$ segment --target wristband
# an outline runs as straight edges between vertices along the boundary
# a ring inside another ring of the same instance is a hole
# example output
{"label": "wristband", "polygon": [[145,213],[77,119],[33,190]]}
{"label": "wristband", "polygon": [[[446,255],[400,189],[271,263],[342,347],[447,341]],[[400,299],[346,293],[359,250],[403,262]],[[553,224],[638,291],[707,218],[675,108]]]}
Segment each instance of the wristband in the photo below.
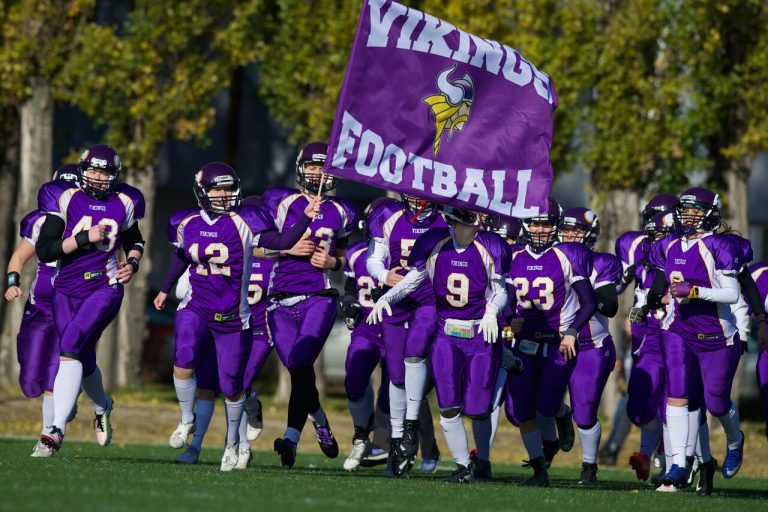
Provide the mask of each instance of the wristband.
{"label": "wristband", "polygon": [[127,263],[131,265],[133,269],[133,273],[135,274],[138,272],[139,268],[139,260],[135,257],[130,257],[127,259]]}
{"label": "wristband", "polygon": [[83,248],[90,245],[89,233],[86,229],[86,231],[82,231],[76,234],[74,238],[78,248]]}
{"label": "wristband", "polygon": [[572,328],[568,328],[563,332],[561,336],[565,336],[570,335],[576,338],[578,338],[578,332],[576,329]]}
{"label": "wristband", "polygon": [[8,288],[16,286],[16,287],[20,286],[20,274],[17,272],[9,272],[7,275],[6,288]]}
{"label": "wristband", "polygon": [[341,269],[343,265],[342,258],[338,257],[334,257],[335,261],[335,262],[330,269],[330,270],[335,271],[337,271]]}
{"label": "wristband", "polygon": [[266,257],[278,256],[282,256],[283,255],[283,251],[279,250],[264,248],[263,250]]}

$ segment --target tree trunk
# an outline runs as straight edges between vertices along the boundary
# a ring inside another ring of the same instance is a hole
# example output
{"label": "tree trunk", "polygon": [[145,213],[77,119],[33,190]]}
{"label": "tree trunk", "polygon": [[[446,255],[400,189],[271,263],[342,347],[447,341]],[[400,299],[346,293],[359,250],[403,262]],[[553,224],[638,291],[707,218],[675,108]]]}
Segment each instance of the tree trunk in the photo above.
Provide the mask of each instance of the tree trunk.
{"label": "tree trunk", "polygon": [[[37,208],[37,193],[41,185],[50,180],[52,171],[53,135],[53,101],[48,83],[42,79],[34,79],[31,84],[31,96],[20,106],[20,170],[16,189],[13,223],[5,233],[13,233],[13,241],[9,248],[16,246],[17,226],[24,216]],[[13,367],[11,372],[2,372],[14,381],[18,375],[15,338],[18,332],[23,312],[24,300],[18,300],[5,309],[2,336],[0,343],[0,367],[4,368]],[[36,270],[35,262],[29,262],[23,272],[22,281],[26,286],[25,292],[28,293],[28,286],[33,281]]]}
{"label": "tree trunk", "polygon": [[[614,253],[616,239],[624,232],[639,228],[639,196],[637,192],[629,190],[610,190],[598,192],[597,197],[593,202],[600,220],[601,230],[597,251]],[[619,309],[615,317],[610,319],[609,328],[616,346],[617,359],[623,359],[630,344],[629,339],[627,319],[633,300],[632,290],[628,290],[619,297]],[[603,414],[608,417],[612,417],[622,390],[620,389],[617,375],[614,371],[610,376],[604,391],[600,406]]]}

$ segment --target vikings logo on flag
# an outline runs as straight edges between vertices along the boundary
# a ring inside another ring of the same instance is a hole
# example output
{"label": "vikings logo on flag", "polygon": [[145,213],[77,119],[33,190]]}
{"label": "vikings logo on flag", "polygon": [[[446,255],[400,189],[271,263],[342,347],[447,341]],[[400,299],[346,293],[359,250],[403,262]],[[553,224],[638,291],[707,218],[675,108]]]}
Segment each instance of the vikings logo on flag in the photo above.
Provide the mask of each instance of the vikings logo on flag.
{"label": "vikings logo on flag", "polygon": [[553,114],[558,102],[552,79],[510,46],[462,31],[446,21],[390,0],[364,0],[359,21],[338,104],[324,169],[328,174],[466,209],[509,217],[523,218],[537,216],[547,205],[553,174],[549,157],[553,131]]}

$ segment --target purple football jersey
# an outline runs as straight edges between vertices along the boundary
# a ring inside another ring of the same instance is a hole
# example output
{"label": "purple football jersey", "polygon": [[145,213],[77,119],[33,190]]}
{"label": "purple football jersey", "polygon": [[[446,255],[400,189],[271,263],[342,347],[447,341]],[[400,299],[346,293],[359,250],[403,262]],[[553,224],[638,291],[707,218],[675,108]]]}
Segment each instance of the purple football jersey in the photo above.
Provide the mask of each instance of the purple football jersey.
{"label": "purple football jersey", "polygon": [[377,280],[370,276],[367,270],[365,261],[368,248],[368,245],[365,240],[360,240],[349,247],[347,251],[347,262],[344,268],[344,272],[346,276],[355,280],[356,290],[357,294],[356,298],[358,303],[362,308],[365,316],[369,314],[374,304],[372,297],[372,290],[380,286]]}
{"label": "purple football jersey", "polygon": [[458,247],[449,228],[435,228],[418,238],[408,259],[409,267],[427,271],[436,301],[437,316],[442,319],[478,320],[483,317],[492,279],[500,278],[504,275],[509,263],[509,250],[507,245],[499,235],[489,232],[478,232],[472,242],[466,247]]}
{"label": "purple football jersey", "polygon": [[638,282],[638,287],[643,288],[644,285],[642,273],[643,268],[641,263],[648,258],[650,247],[650,242],[648,237],[643,231],[630,231],[623,234],[616,240],[615,247],[615,254],[619,259],[624,269],[632,265],[637,265],[635,269],[635,275]]}
{"label": "purple football jersey", "polygon": [[[52,282],[55,274],[57,263],[55,262],[45,263],[38,260],[36,275],[33,282],[30,286],[29,301],[38,307],[46,311],[50,311],[50,304],[52,288]],[[41,229],[46,217],[38,209],[24,216],[20,224],[20,236],[35,246],[38,240]]]}
{"label": "purple football jersey", "polygon": [[[714,277],[716,272],[736,275],[744,264],[744,248],[728,236],[709,234],[699,239],[687,241],[682,235],[672,234],[653,244],[650,259],[651,263],[658,268],[663,270],[669,283],[687,281],[693,285],[710,288],[715,286]],[[719,345],[732,342],[733,336],[737,331],[736,320],[730,305],[695,299],[684,301],[678,299],[673,301],[673,311],[665,320],[663,328],[673,331],[687,341],[701,347]]]}
{"label": "purple football jersey", "polygon": [[[359,219],[359,209],[352,203],[341,198],[327,197],[322,201],[319,213],[309,225],[309,239],[333,255],[339,240],[347,238],[356,226]],[[268,293],[291,293],[298,294],[319,292],[332,287],[330,280],[330,271],[319,269],[311,265],[309,257],[298,257],[287,255],[277,259],[274,265]],[[274,218],[277,228],[282,232],[290,228],[303,213],[309,202],[309,198],[298,190],[290,188],[270,188],[262,196],[263,205]]]}
{"label": "purple football jersey", "polygon": [[[371,211],[368,217],[368,228],[372,238],[382,241],[388,250],[389,269],[400,267],[398,274],[405,276],[409,269],[409,257],[416,241],[425,233],[434,228],[446,228],[447,226],[441,215],[435,213],[423,222],[412,222],[411,216],[400,201],[383,204]],[[425,282],[413,294],[409,295],[409,300],[393,305],[391,321],[396,322],[403,321],[409,317],[412,303],[433,302],[434,298],[430,284]]]}
{"label": "purple football jersey", "polygon": [[[604,286],[608,285],[616,287],[620,284],[623,272],[623,268],[620,259],[611,254],[599,252],[592,252],[592,258],[593,268],[590,278],[590,282],[595,290]],[[595,347],[601,347],[605,338],[610,335],[609,330],[609,319],[597,311],[590,321],[579,331],[579,343],[593,343]]]}
{"label": "purple football jersey", "polygon": [[571,324],[579,307],[577,295],[571,288],[574,283],[583,279],[590,279],[592,272],[591,252],[581,243],[561,243],[539,254],[531,251],[526,247],[512,254],[508,280],[514,286],[516,293],[516,316],[524,318],[522,330],[515,338],[539,342],[559,343],[561,335]]}
{"label": "purple football jersey", "polygon": [[225,322],[239,319],[242,329],[249,327],[250,311],[249,306],[253,252],[263,231],[274,230],[274,223],[264,210],[251,205],[244,205],[231,213],[211,217],[205,210],[189,209],[176,212],[171,216],[167,233],[169,242],[183,251],[190,266],[189,288],[178,309],[189,308],[207,319]]}
{"label": "purple football jersey", "polygon": [[754,264],[749,267],[749,271],[756,285],[761,298],[763,299],[764,307],[768,308],[768,263],[764,262]]}
{"label": "purple football jersey", "polygon": [[74,184],[60,180],[43,184],[38,195],[38,208],[43,213],[58,216],[65,222],[64,239],[86,230],[97,224],[105,225],[109,240],[105,243],[98,243],[64,256],[59,261],[54,283],[55,290],[71,297],[83,298],[88,296],[98,289],[110,285],[117,284],[115,277],[118,267],[118,252],[122,247],[121,233],[125,231],[144,216],[145,208],[144,198],[140,191],[126,184],[118,184],[113,192],[101,198],[91,197]]}
{"label": "purple football jersey", "polygon": [[247,298],[251,313],[251,325],[254,335],[267,332],[267,326],[266,313],[269,302],[267,299],[267,289],[273,265],[273,260],[269,258],[260,258],[254,257],[251,266],[252,267],[248,288],[248,296]]}

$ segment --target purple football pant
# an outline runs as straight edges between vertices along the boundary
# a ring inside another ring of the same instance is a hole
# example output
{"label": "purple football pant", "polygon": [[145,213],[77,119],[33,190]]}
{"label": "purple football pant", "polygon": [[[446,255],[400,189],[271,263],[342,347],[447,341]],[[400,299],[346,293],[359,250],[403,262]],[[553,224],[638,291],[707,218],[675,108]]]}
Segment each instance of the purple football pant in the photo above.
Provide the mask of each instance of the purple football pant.
{"label": "purple football pant", "polygon": [[372,375],[380,361],[385,361],[385,353],[380,326],[371,326],[361,320],[351,333],[351,341],[347,353],[345,364],[345,389],[348,400],[358,400],[364,397]]}
{"label": "purple football pant", "polygon": [[697,371],[702,375],[704,405],[711,414],[718,417],[729,413],[731,402],[730,397],[733,380],[741,355],[741,345],[737,334],[731,346],[724,345],[716,349],[703,350],[688,343],[679,335],[671,331],[663,331],[663,354],[668,386],[668,396],[673,398],[696,399],[694,395],[694,376]]}
{"label": "purple football pant", "polygon": [[404,386],[405,374],[405,370],[404,359],[406,340],[408,332],[403,323],[399,324],[389,323],[385,321],[381,324],[382,332],[382,337],[385,347],[385,360],[390,379],[393,384],[400,387]]}
{"label": "purple football pant", "polygon": [[431,301],[427,303],[419,304],[412,312],[408,322],[407,338],[405,344],[404,358],[415,357],[426,358],[429,353],[430,346],[435,336],[437,321],[435,302]]}
{"label": "purple football pant", "polygon": [[634,360],[635,354],[640,347],[644,338],[646,330],[646,321],[641,323],[630,323],[630,331],[631,353]]}
{"label": "purple football pant", "polygon": [[195,375],[198,389],[205,390],[212,390],[216,396],[221,392],[219,381],[217,356],[214,342],[212,337],[209,332],[206,340],[201,343],[201,355],[197,357],[198,361],[195,367]]}
{"label": "purple football pant", "polygon": [[116,285],[99,289],[84,298],[76,298],[67,296],[54,290],[52,296],[52,312],[54,324],[58,334],[60,355],[66,357],[78,360],[83,364],[83,376],[90,376],[96,368],[96,344],[104,330],[118,314],[124,293],[123,285]]}
{"label": "purple football pant", "polygon": [[246,367],[244,381],[244,389],[248,389],[252,384],[254,380],[258,375],[266,362],[273,349],[273,346],[270,341],[268,335],[263,329],[258,332],[254,332],[252,336],[252,345],[250,355]]}
{"label": "purple football pant", "polygon": [[[244,389],[243,384],[245,369],[251,351],[252,341],[251,329],[241,329],[240,319],[233,322],[224,322],[208,321],[199,314],[187,308],[177,311],[175,323],[175,358],[174,363],[177,367],[196,370],[196,375],[203,379],[206,385],[210,385],[207,373],[211,371],[212,345],[215,352],[219,390],[227,397],[236,396]],[[203,389],[217,389],[214,387],[207,388],[198,383]]]}
{"label": "purple football pant", "polygon": [[536,356],[522,353],[517,345],[512,350],[515,355],[522,360],[524,367],[522,374],[509,376],[506,386],[505,409],[508,420],[516,426],[525,421],[535,420],[537,412],[543,416],[554,416],[560,408],[572,373],[575,366],[575,360],[566,361],[558,349],[558,344],[546,344],[546,356],[541,348]]}
{"label": "purple football pant", "polygon": [[609,376],[615,366],[616,356],[614,343],[610,335],[603,340],[602,347],[596,348],[591,344],[586,349],[581,346],[576,359],[576,363],[569,381],[570,394],[574,420],[579,428],[588,429],[595,425],[601,397]]}
{"label": "purple football pant", "polygon": [[758,356],[758,360],[756,369],[757,373],[757,378],[758,388],[763,408],[763,412],[765,421],[768,422],[768,350],[761,350]]}
{"label": "purple football pant", "polygon": [[642,346],[639,352],[635,357],[628,384],[628,391],[627,414],[631,422],[637,426],[641,426],[646,424],[659,414],[665,417],[666,391],[666,378],[662,355],[657,350],[648,350]]}
{"label": "purple football pant", "polygon": [[20,328],[17,338],[17,356],[20,367],[19,378],[20,387],[24,395],[29,398],[34,398],[38,396],[44,391],[52,391],[59,364],[59,344],[51,313],[27,301],[25,306]]}
{"label": "purple football pant", "polygon": [[283,306],[275,304],[269,308],[267,313],[269,332],[280,360],[288,370],[299,368],[312,368],[326,341],[334,324],[336,316],[336,298],[327,296],[311,296],[291,306]]}
{"label": "purple football pant", "polygon": [[483,334],[477,334],[471,339],[456,338],[443,333],[444,322],[440,321],[437,326],[438,330],[430,350],[430,361],[439,406],[441,410],[459,407],[462,413],[468,416],[485,417],[491,412],[496,378],[501,361],[502,351],[501,343],[488,344],[483,339]]}

